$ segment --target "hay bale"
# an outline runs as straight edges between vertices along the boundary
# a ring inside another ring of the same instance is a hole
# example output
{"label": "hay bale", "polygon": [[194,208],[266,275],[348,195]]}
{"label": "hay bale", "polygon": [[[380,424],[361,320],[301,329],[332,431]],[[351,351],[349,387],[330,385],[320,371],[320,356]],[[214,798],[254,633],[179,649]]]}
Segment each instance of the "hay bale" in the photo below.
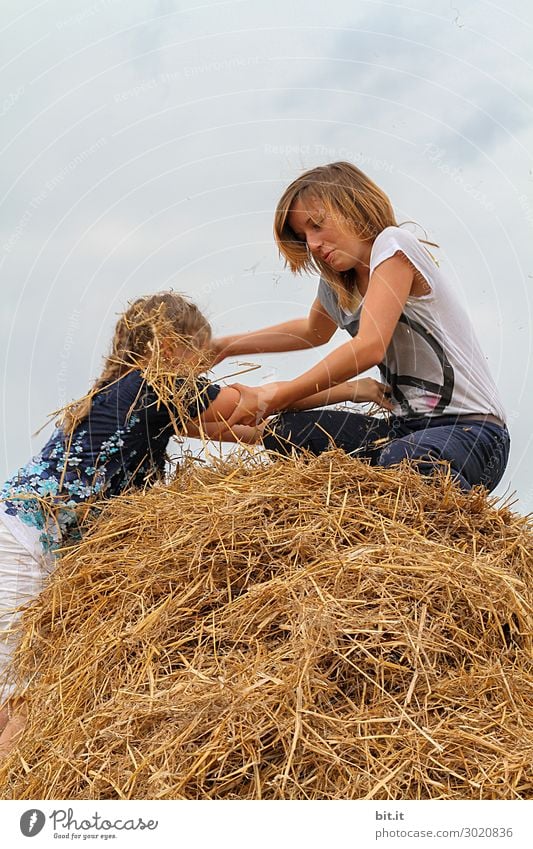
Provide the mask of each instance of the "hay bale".
{"label": "hay bale", "polygon": [[464,495],[446,478],[426,480],[408,467],[376,470],[337,451],[316,458],[219,462],[213,466],[186,465],[171,485],[113,499],[104,509],[81,544],[65,553],[48,588],[27,614],[17,664],[18,675],[36,674],[30,690],[30,722],[22,745],[0,769],[1,797],[21,799],[168,799],[529,798],[533,795],[532,524],[506,507],[497,508],[481,491]]}

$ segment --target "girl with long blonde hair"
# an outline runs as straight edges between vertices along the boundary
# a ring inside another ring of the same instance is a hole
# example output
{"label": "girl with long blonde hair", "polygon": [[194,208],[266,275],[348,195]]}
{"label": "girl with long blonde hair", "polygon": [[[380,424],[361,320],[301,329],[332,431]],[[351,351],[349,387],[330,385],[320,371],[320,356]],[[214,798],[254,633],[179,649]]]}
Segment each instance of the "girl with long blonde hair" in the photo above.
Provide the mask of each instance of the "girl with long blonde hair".
{"label": "girl with long blonde hair", "polygon": [[[274,234],[280,253],[293,273],[319,274],[320,280],[317,294],[308,316],[245,334],[235,334],[214,341],[218,362],[228,355],[300,350],[328,343],[337,328],[345,329],[352,338],[299,377],[254,388],[235,385],[242,397],[230,423],[251,423],[282,410],[297,410],[277,417],[264,441],[267,447],[286,454],[294,448],[320,453],[333,444],[375,465],[392,466],[406,459],[416,464],[422,474],[431,474],[445,466],[464,491],[478,484],[492,491],[503,475],[509,452],[509,438],[502,403],[469,319],[437,259],[424,243],[397,223],[391,202],[385,192],[357,167],[342,161],[308,170],[288,185],[279,202],[274,217]],[[374,392],[377,400],[389,398],[391,414],[387,418],[333,410],[299,411],[301,400],[314,394],[319,408],[325,395],[342,394],[346,381],[376,366],[380,369],[383,384],[369,379],[367,394]]]}

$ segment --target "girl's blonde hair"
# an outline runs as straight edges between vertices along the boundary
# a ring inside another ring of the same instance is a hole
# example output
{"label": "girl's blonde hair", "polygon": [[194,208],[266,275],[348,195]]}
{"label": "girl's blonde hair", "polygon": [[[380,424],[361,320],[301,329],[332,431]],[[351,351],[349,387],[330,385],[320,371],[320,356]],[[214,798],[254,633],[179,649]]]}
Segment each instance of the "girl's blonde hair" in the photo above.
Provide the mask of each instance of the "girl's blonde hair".
{"label": "girl's blonde hair", "polygon": [[175,365],[170,366],[168,362],[169,355],[179,346],[188,356],[189,363],[184,370],[190,377],[191,367],[196,371],[205,370],[207,362],[205,349],[211,338],[211,326],[196,305],[177,293],[168,291],[139,298],[131,303],[116,324],[110,352],[105,360],[102,373],[86,396],[66,406],[58,422],[66,435],[71,434],[77,425],[89,415],[94,395],[134,369],[140,369],[149,382],[156,383],[158,376],[176,378]]}
{"label": "girl's blonde hair", "polygon": [[357,295],[356,284],[356,272],[353,268],[344,272],[336,272],[319,258],[311,255],[305,242],[299,239],[289,225],[288,216],[296,199],[312,198],[322,204],[324,209],[345,232],[354,234],[363,239],[373,239],[387,226],[398,226],[391,203],[388,197],[372,180],[353,164],[346,162],[337,162],[307,170],[288,186],[277,205],[274,221],[274,235],[280,252],[293,273],[319,273],[336,292],[340,305],[345,308],[351,308]]}

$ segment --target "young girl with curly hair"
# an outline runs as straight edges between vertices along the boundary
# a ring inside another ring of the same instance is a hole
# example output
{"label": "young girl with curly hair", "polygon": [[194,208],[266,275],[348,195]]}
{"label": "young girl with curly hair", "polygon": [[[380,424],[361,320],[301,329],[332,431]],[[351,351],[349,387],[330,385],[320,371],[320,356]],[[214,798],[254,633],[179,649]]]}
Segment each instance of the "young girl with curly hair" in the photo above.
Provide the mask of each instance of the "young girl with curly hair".
{"label": "young girl with curly hair", "polygon": [[[105,361],[102,373],[85,397],[67,406],[43,449],[5,483],[0,492],[0,700],[0,757],[7,755],[25,726],[24,699],[12,697],[14,686],[6,674],[16,645],[15,627],[20,616],[20,607],[38,596],[54,564],[56,550],[78,536],[85,516],[96,500],[119,495],[131,487],[148,487],[164,476],[167,444],[173,435],[253,443],[260,439],[262,428],[243,426],[228,427],[228,421],[238,405],[240,394],[235,388],[217,386],[201,374],[211,365],[211,327],[196,305],[174,292],[165,292],[136,299],[118,319],[110,352]],[[345,387],[345,397],[357,397],[357,382]],[[367,400],[361,389],[360,400]]]}

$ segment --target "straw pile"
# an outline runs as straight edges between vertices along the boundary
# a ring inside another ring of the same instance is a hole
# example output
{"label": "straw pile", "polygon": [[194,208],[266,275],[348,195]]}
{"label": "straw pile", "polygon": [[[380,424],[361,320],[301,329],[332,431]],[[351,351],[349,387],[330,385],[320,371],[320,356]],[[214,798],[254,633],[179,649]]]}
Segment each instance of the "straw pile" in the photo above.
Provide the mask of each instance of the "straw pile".
{"label": "straw pile", "polygon": [[30,721],[24,740],[0,770],[2,798],[299,799],[529,798],[533,797],[532,528],[528,520],[488,501],[482,491],[463,496],[448,479],[424,480],[409,468],[377,469],[333,451],[318,458],[185,465],[172,485],[114,499],[105,507],[82,543],[65,554],[50,585],[26,616],[17,673],[36,675],[29,689]]}

